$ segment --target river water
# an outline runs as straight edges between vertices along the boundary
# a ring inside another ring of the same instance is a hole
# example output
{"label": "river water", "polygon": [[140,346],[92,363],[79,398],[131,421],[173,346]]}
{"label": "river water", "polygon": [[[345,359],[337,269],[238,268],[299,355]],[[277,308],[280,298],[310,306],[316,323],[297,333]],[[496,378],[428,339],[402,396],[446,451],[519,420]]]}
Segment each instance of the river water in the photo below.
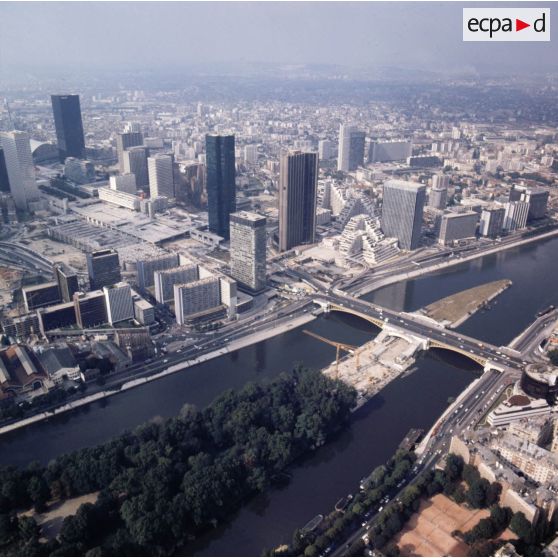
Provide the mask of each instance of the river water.
{"label": "river water", "polygon": [[[477,365],[459,355],[442,351],[430,351],[419,358],[413,372],[394,381],[355,414],[351,426],[304,461],[293,465],[291,483],[255,498],[224,525],[200,541],[191,551],[200,555],[260,555],[262,550],[288,541],[293,529],[300,527],[315,515],[330,510],[339,498],[356,489],[359,480],[391,455],[411,427],[429,428],[446,407],[448,397],[457,395],[481,372]],[[225,389],[241,387],[248,381],[274,377],[297,362],[316,368],[324,367],[336,357],[334,348],[304,334],[305,328],[328,338],[352,344],[362,344],[379,333],[373,325],[348,315],[332,314],[289,332],[89,406],[84,409],[0,437],[0,463],[23,465],[34,459],[45,462],[63,452],[97,444],[144,421],[160,416],[172,416],[187,402],[204,407]],[[499,297],[491,310],[477,314],[459,328],[463,333],[497,344],[507,343],[533,321],[535,313],[551,304],[558,305],[558,238],[521,247],[453,267],[433,275],[385,287],[364,297],[393,309],[414,310],[455,292],[497,279],[510,278],[514,284]]]}

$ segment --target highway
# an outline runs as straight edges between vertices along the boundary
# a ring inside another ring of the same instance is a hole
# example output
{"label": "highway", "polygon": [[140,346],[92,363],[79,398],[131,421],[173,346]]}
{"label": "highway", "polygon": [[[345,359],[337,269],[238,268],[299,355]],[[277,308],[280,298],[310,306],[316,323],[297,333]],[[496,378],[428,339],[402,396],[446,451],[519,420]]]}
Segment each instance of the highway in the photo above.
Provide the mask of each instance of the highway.
{"label": "highway", "polygon": [[15,264],[33,272],[40,271],[47,273],[52,273],[52,262],[47,258],[27,247],[13,242],[0,242],[0,260],[9,263]]}
{"label": "highway", "polygon": [[[390,277],[421,270],[425,273],[429,272],[433,266],[446,262],[453,258],[455,264],[464,258],[480,257],[486,252],[497,250],[504,250],[518,242],[528,239],[536,240],[537,236],[532,234],[533,231],[523,232],[513,233],[503,238],[499,241],[486,239],[482,239],[477,243],[460,247],[447,248],[439,246],[424,248],[417,252],[399,258],[395,261],[380,263],[372,270],[364,271],[355,277],[347,280],[343,279],[336,282],[333,286],[355,295],[373,290],[375,284]],[[542,234],[549,233],[546,229]]]}

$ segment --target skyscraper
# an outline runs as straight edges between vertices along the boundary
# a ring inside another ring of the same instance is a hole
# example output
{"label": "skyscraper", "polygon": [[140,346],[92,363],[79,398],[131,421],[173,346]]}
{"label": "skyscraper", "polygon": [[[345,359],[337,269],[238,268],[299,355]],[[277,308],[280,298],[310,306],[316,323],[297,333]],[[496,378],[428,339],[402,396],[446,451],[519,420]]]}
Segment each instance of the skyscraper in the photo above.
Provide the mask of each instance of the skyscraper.
{"label": "skyscraper", "polygon": [[118,252],[112,249],[105,249],[92,252],[86,254],[88,272],[90,281],[91,289],[100,289],[105,286],[109,286],[121,281],[121,276]]}
{"label": "skyscraper", "polygon": [[164,196],[168,198],[175,198],[173,170],[173,159],[170,155],[162,154],[157,154],[148,158],[148,170],[150,193],[151,198]]}
{"label": "skyscraper", "polygon": [[447,189],[436,186],[436,187],[433,186],[430,191],[428,202],[429,206],[435,209],[444,210],[447,205]]}
{"label": "skyscraper", "polygon": [[118,159],[119,164],[120,172],[124,172],[124,151],[131,147],[139,146],[143,145],[143,134],[139,131],[130,131],[118,134],[116,138],[116,143]]}
{"label": "skyscraper", "polygon": [[4,154],[4,150],[0,145],[0,192],[6,193],[10,193],[10,186],[8,172],[5,158]]}
{"label": "skyscraper", "polygon": [[415,250],[420,243],[424,203],[426,195],[426,187],[421,184],[399,180],[389,180],[384,183],[383,192],[383,203],[381,221],[381,229],[387,237],[394,237],[398,239],[400,248],[407,250]]}
{"label": "skyscraper", "polygon": [[71,271],[61,264],[58,264],[54,266],[56,280],[59,288],[60,298],[63,302],[69,302],[73,300],[73,294],[79,290],[77,274]]}
{"label": "skyscraper", "polygon": [[85,146],[79,95],[51,95],[51,100],[54,118],[60,161],[63,163],[66,157],[73,157],[80,158],[84,156]]}
{"label": "skyscraper", "polygon": [[235,135],[229,135],[207,134],[206,139],[206,160],[207,172],[206,177],[208,205],[209,231],[229,240],[230,232],[230,214],[236,211],[235,159]]}
{"label": "skyscraper", "polygon": [[495,238],[502,233],[505,216],[505,208],[503,207],[494,206],[494,207],[483,208],[481,215],[479,229],[480,235],[491,238]]}
{"label": "skyscraper", "polygon": [[148,152],[147,148],[140,146],[136,146],[128,149],[123,152],[123,173],[131,173],[135,175],[136,179],[136,184],[139,189],[149,185],[148,170],[147,164]]}
{"label": "skyscraper", "polygon": [[103,287],[103,292],[105,296],[105,300],[108,322],[112,325],[119,322],[132,319],[134,316],[134,309],[132,296],[130,286],[123,282],[112,285]]}
{"label": "skyscraper", "polygon": [[282,155],[280,163],[279,196],[279,251],[286,251],[297,245],[314,242],[315,238],[317,193],[318,159],[317,153],[290,152]]}
{"label": "skyscraper", "polygon": [[365,138],[365,133],[358,130],[356,126],[348,125],[341,125],[339,135],[339,145],[337,170],[345,172],[352,171],[363,165],[364,160]]}
{"label": "skyscraper", "polygon": [[244,211],[231,214],[230,219],[230,254],[231,276],[242,286],[253,292],[258,292],[265,288],[266,280],[266,218],[260,215]]}
{"label": "skyscraper", "polygon": [[17,208],[21,210],[28,210],[28,202],[39,199],[39,192],[36,184],[34,167],[31,152],[29,136],[27,132],[17,131],[0,132],[0,145],[3,149],[10,189],[14,201]]}
{"label": "skyscraper", "polygon": [[513,231],[525,228],[527,224],[529,209],[529,203],[525,201],[510,201],[505,204],[505,212],[503,228],[507,231]]}

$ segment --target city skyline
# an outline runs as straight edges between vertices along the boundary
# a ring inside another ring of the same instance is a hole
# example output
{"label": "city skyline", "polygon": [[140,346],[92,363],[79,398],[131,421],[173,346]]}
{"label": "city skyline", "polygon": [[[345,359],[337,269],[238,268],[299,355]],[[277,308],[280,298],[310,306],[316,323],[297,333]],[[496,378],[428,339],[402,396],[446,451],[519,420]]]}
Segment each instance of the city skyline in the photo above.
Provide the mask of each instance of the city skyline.
{"label": "city skyline", "polygon": [[[462,42],[490,36],[463,8],[472,4],[357,2],[179,2],[4,3],[0,4],[0,556],[558,556],[558,79],[555,42],[549,42],[549,9],[517,10],[516,30],[507,16],[483,21],[510,23],[488,43]],[[509,11],[511,3],[483,3]]]}

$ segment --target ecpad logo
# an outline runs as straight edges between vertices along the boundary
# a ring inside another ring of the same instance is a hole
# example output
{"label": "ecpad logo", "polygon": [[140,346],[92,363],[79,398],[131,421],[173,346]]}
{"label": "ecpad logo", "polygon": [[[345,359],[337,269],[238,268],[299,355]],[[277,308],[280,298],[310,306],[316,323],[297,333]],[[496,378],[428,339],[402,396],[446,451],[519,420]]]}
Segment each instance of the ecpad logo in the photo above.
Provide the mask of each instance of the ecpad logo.
{"label": "ecpad logo", "polygon": [[463,41],[550,41],[550,8],[514,8],[463,8]]}

